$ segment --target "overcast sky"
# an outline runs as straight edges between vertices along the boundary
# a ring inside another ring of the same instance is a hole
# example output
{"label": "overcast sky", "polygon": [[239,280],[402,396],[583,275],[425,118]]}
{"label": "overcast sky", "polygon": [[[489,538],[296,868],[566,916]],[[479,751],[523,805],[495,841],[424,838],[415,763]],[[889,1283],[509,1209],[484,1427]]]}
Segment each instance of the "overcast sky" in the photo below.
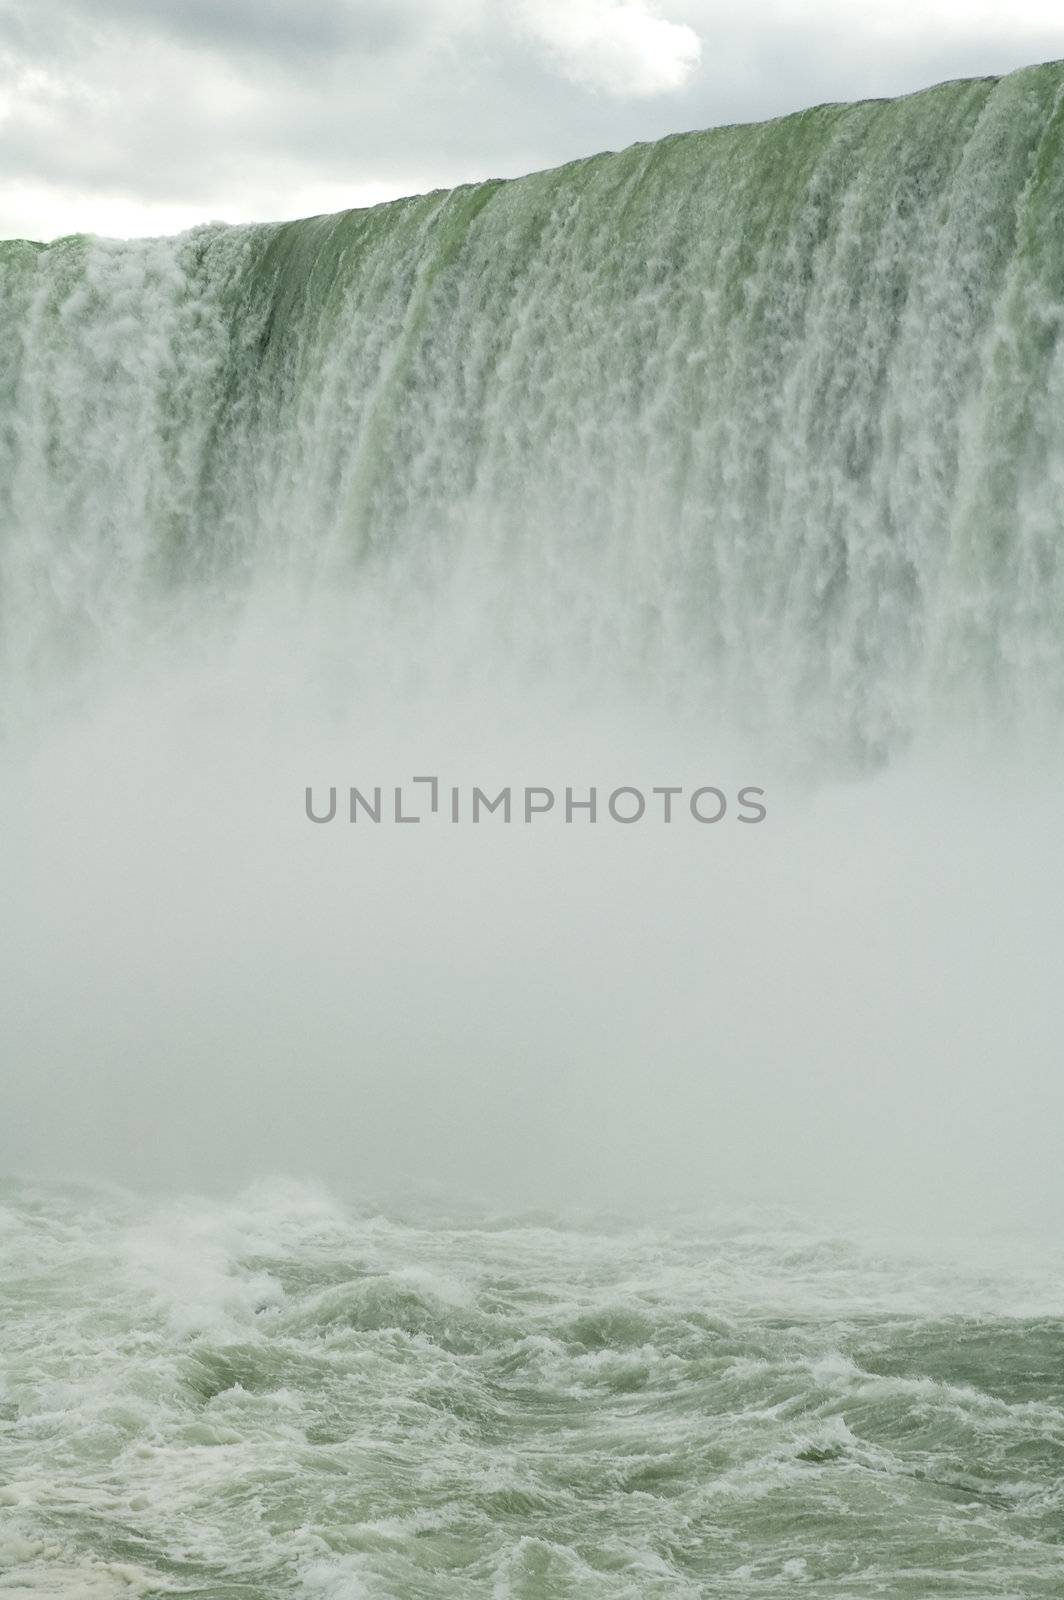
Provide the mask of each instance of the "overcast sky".
{"label": "overcast sky", "polygon": [[1024,64],[1064,56],[1063,0],[635,0],[0,0],[0,235],[47,238],[78,229],[125,235],[174,231],[200,220],[286,217],[337,209],[473,179],[518,173],[669,132],[773,115],[823,101],[907,92],[950,77],[1006,72]]}

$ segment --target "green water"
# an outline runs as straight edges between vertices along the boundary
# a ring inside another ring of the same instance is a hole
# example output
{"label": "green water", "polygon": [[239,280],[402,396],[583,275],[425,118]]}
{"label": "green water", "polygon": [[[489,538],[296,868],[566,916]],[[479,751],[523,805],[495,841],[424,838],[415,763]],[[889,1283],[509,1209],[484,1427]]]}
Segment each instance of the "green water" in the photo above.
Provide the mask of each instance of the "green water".
{"label": "green water", "polygon": [[4,1304],[0,1414],[0,1593],[77,1597],[176,1595],[221,1600],[597,1597],[887,1596],[1048,1597],[1064,1594],[1064,1328],[1059,1251],[1006,1241],[965,1254],[862,1243],[784,1219],[749,1216],[649,1225],[608,1218],[425,1216],[346,1206],[314,1189],[274,1185],[222,1202],[146,1206],[126,1196],[8,1186],[0,1219]]}

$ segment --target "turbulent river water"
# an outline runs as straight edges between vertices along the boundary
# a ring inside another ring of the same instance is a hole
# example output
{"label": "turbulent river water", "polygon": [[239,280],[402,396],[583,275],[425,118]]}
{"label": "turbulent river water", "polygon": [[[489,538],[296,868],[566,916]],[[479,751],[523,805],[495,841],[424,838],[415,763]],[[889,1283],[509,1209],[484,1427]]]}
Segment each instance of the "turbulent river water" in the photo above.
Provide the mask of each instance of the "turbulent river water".
{"label": "turbulent river water", "polygon": [[272,1185],[223,1203],[144,1204],[117,1193],[7,1186],[0,1207],[0,1266],[7,1309],[0,1394],[0,1594],[85,1600],[174,1595],[205,1600],[418,1600],[621,1600],[795,1596],[1051,1600],[1064,1587],[1064,1298],[1060,1245],[1004,1238],[972,1247],[873,1246],[775,1214],[637,1224],[619,1217],[477,1216],[346,1207],[314,1188]]}

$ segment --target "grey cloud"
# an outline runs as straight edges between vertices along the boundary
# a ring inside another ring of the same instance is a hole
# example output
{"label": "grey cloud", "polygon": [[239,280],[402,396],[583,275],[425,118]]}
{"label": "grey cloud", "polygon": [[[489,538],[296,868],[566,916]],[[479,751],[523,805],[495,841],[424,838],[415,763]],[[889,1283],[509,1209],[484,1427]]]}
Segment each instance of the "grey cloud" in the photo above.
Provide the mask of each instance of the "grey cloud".
{"label": "grey cloud", "polygon": [[94,0],[91,9],[75,0],[5,0],[0,6],[0,38],[45,57],[69,57],[73,49],[84,56],[87,46],[107,40],[115,32],[133,39],[153,35],[204,50],[231,54],[238,59],[256,55],[290,62],[293,56],[323,58],[341,52],[374,56],[407,43],[419,17],[416,0],[259,0]]}
{"label": "grey cloud", "polygon": [[183,40],[217,49],[253,50],[282,57],[294,50],[318,56],[342,50],[373,55],[394,48],[408,39],[414,19],[411,9],[394,0],[298,0],[297,5],[288,0],[180,0],[108,0],[107,10],[112,18],[136,27],[154,25]]}

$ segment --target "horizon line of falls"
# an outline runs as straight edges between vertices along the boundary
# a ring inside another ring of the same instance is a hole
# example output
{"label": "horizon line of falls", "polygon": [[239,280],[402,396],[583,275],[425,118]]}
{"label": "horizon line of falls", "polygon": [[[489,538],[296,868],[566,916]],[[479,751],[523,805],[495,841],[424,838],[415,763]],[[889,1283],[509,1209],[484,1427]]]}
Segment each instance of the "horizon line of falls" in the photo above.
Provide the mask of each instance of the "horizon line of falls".
{"label": "horizon line of falls", "polygon": [[287,595],[311,629],[349,599],[344,625],[380,678],[558,677],[577,701],[603,683],[714,713],[772,736],[787,726],[828,759],[878,760],[948,725],[1044,732],[1064,705],[1064,106],[1064,64],[952,84],[897,101],[828,106],[773,122],[683,135],[509,182],[494,181],[330,217],[267,226],[207,226],[175,239],[0,244],[0,644],[7,717],[88,662],[127,666],[189,619],[235,628],[259,595]]}

